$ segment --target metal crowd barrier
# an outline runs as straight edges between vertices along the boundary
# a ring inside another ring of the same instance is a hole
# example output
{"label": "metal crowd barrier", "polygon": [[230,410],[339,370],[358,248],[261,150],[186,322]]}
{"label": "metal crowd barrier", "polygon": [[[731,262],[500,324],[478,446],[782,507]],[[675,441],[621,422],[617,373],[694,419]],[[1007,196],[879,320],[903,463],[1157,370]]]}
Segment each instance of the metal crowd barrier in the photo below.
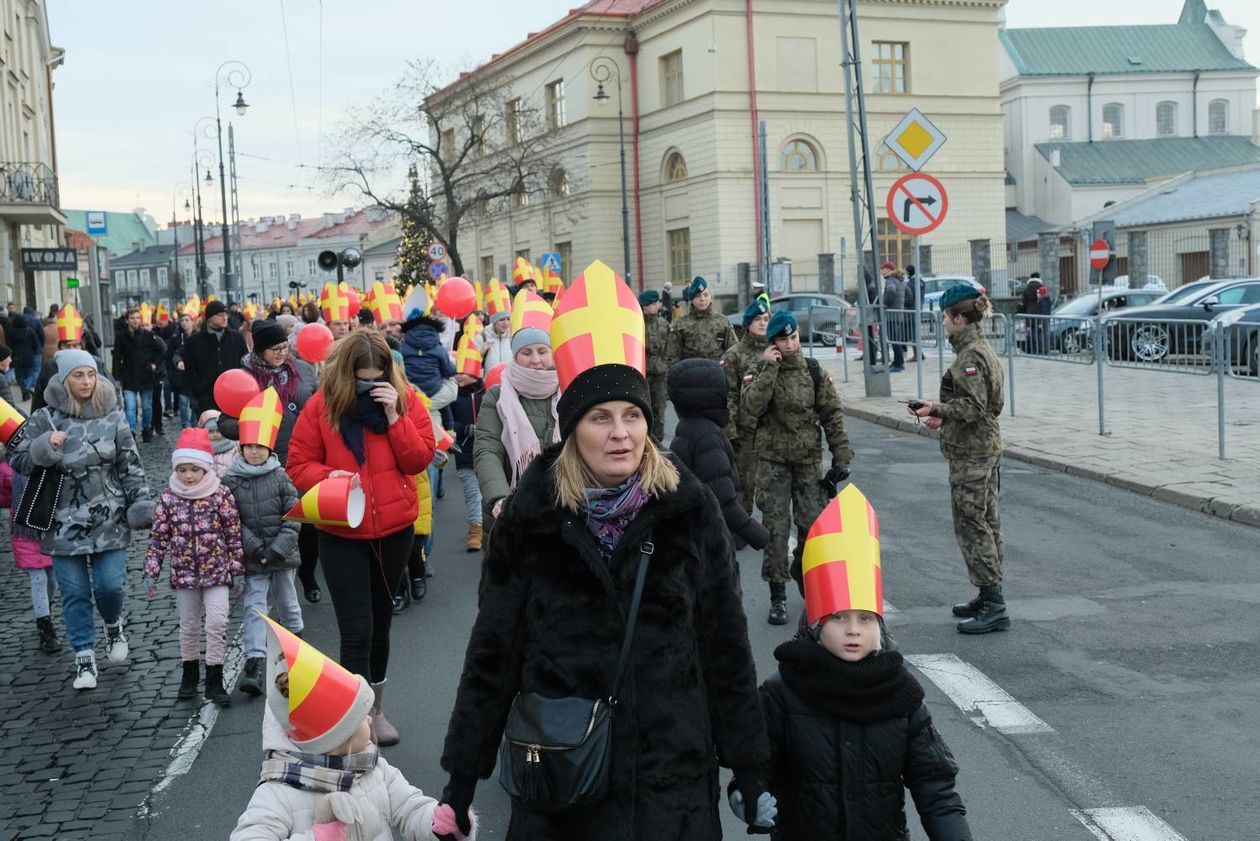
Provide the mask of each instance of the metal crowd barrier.
{"label": "metal crowd barrier", "polygon": [[1117,315],[1102,319],[1101,326],[1105,341],[1105,358],[1108,365],[1119,368],[1132,368],[1198,375],[1210,375],[1213,371],[1213,358],[1204,353],[1204,335],[1216,330],[1217,325],[1210,321]]}
{"label": "metal crowd barrier", "polygon": [[1095,320],[1089,317],[1082,317],[1029,314],[1018,314],[1013,317],[1014,335],[1008,339],[1008,349],[1016,355],[1087,365],[1095,363],[1094,339],[1096,327]]}

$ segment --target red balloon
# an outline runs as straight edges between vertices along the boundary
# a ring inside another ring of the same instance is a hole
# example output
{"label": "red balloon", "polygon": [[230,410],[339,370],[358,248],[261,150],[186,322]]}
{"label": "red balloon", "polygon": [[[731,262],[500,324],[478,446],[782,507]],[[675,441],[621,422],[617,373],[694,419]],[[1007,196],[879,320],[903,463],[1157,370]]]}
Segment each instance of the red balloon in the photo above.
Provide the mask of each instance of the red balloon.
{"label": "red balloon", "polygon": [[493,367],[485,374],[484,381],[484,388],[488,390],[491,387],[500,383],[504,372],[509,363],[499,363]]}
{"label": "red balloon", "polygon": [[298,334],[297,341],[297,349],[302,359],[313,364],[323,362],[327,357],[334,341],[334,338],[330,330],[326,325],[317,322],[305,325]]}
{"label": "red balloon", "polygon": [[476,293],[471,283],[462,277],[453,277],[447,279],[438,287],[435,304],[436,308],[445,315],[457,321],[466,318],[476,307]]}
{"label": "red balloon", "polygon": [[260,386],[251,374],[242,369],[232,369],[221,374],[215,382],[213,391],[215,400],[222,412],[232,417],[238,417],[249,401],[261,392]]}

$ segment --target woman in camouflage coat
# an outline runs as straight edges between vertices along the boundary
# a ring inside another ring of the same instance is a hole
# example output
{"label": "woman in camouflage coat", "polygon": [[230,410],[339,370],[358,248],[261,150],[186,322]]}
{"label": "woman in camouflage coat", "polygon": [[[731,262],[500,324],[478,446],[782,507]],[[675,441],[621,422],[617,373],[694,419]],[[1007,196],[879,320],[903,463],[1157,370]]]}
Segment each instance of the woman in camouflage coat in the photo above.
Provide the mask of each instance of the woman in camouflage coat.
{"label": "woman in camouflage coat", "polygon": [[95,628],[92,613],[92,601],[106,623],[108,656],[111,662],[124,662],[130,651],[123,631],[122,610],[126,581],[126,554],[133,528],[149,528],[154,507],[132,433],[119,405],[116,390],[108,380],[99,379],[95,359],[84,350],[62,350],[54,356],[57,372],[45,390],[46,407],[29,418],[11,451],[10,462],[16,471],[29,476],[40,468],[58,468],[62,477],[51,529],[43,534],[42,549],[52,556],[69,637],[75,654],[75,689],[95,688],[97,675],[94,656]]}

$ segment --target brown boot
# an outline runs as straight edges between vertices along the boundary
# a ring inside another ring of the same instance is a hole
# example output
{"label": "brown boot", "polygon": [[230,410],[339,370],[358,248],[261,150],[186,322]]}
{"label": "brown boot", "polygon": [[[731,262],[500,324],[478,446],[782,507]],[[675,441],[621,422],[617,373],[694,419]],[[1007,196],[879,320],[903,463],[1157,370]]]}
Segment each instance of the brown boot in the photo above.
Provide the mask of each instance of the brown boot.
{"label": "brown boot", "polygon": [[385,717],[382,710],[384,691],[386,680],[371,685],[374,695],[374,702],[370,711],[372,718],[371,727],[372,741],[381,746],[390,746],[399,743],[399,733]]}
{"label": "brown boot", "polygon": [[483,534],[482,524],[477,523],[469,523],[466,546],[467,552],[475,552],[482,550]]}

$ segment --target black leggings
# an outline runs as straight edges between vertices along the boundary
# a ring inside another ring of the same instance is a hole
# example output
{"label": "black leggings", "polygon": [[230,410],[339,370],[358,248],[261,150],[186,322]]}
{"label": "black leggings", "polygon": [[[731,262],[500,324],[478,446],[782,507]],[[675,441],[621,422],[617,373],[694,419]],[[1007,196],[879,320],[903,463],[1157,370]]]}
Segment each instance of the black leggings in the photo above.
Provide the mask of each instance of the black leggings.
{"label": "black leggings", "polygon": [[412,527],[378,539],[350,539],[318,531],[319,555],[326,585],[332,600],[340,634],[340,662],[348,671],[366,676],[372,684],[385,681],[390,649],[389,635],[393,616],[393,596],[397,592],[412,549],[414,534]]}
{"label": "black leggings", "polygon": [[316,583],[315,574],[316,566],[319,556],[318,531],[314,525],[304,522],[299,529],[299,550],[300,564],[297,575],[304,586]]}

